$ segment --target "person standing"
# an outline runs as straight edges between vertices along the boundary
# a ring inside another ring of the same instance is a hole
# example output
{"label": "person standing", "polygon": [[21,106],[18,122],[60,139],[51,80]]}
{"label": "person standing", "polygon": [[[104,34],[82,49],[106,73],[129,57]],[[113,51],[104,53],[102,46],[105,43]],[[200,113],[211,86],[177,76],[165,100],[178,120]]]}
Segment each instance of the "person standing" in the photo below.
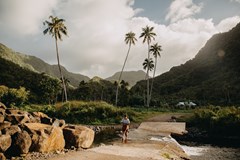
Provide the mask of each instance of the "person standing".
{"label": "person standing", "polygon": [[127,143],[127,138],[129,130],[130,121],[128,117],[126,116],[128,115],[124,115],[121,121],[122,125],[122,143]]}

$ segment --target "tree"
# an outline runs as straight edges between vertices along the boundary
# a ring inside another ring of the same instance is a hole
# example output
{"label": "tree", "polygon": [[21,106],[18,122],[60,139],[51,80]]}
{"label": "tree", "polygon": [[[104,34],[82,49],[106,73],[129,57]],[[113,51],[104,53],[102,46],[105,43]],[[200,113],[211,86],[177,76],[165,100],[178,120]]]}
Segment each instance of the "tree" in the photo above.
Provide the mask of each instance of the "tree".
{"label": "tree", "polygon": [[[140,36],[139,38],[142,38],[143,36],[143,43],[147,42],[148,46],[148,61],[150,61],[150,44],[153,38],[153,40],[155,40],[154,36],[156,36],[156,33],[153,32],[154,27],[145,26],[147,27],[143,28],[142,27],[142,31],[143,31]],[[149,107],[150,98],[149,89],[149,69],[150,69],[148,65],[147,66],[147,107]]]}
{"label": "tree", "polygon": [[[146,58],[143,63],[142,66],[143,64],[143,68],[144,70],[149,69],[147,70],[152,71],[154,67],[154,63],[151,57],[149,60]],[[145,90],[143,96],[144,94],[144,104],[146,104],[145,99],[146,99],[145,96]],[[147,72],[145,79],[145,80],[149,78],[148,74]],[[147,93],[147,104],[148,102],[148,91]],[[149,104],[146,105],[149,107]]]}
{"label": "tree", "polygon": [[50,16],[49,19],[51,19],[51,21],[47,21],[47,20],[42,24],[47,25],[47,28],[43,31],[44,35],[48,33],[54,37],[55,39],[55,43],[57,56],[58,66],[60,74],[62,81],[63,88],[65,97],[65,101],[67,101],[67,92],[65,83],[63,75],[61,70],[59,54],[58,47],[58,40],[62,41],[62,34],[67,36],[67,29],[64,23],[62,22],[66,21],[64,19],[60,19],[57,17]]}
{"label": "tree", "polygon": [[118,99],[119,83],[120,83],[122,75],[127,59],[129,55],[130,49],[132,44],[135,45],[135,43],[137,40],[135,37],[135,33],[131,32],[127,33],[125,36],[125,40],[126,44],[130,45],[129,46],[126,57],[124,61],[124,62],[120,75],[118,80],[116,92],[116,97],[115,104],[117,107]]}
{"label": "tree", "polygon": [[155,59],[154,71],[153,74],[151,87],[150,92],[150,101],[151,99],[151,98],[153,86],[154,79],[156,70],[157,62],[158,55],[160,57],[161,57],[160,52],[162,51],[161,47],[162,46],[157,44],[159,43],[156,43],[150,47],[150,53],[152,53]]}

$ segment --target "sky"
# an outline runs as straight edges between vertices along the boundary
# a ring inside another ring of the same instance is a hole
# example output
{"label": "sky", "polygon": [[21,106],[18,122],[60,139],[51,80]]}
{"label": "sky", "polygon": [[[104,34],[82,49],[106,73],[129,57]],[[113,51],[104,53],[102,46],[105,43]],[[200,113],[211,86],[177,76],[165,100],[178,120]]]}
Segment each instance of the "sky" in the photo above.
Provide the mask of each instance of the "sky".
{"label": "sky", "polygon": [[90,77],[97,76],[106,78],[121,70],[128,49],[128,45],[124,42],[125,34],[131,31],[135,33],[138,40],[136,44],[131,47],[130,54],[125,69],[127,71],[135,71],[143,69],[142,64],[147,55],[147,44],[142,42],[144,40],[139,38],[143,28],[147,26],[154,27],[154,31],[157,35],[152,44],[157,43],[161,45],[162,49],[161,56],[158,60],[156,75],[159,75],[169,70],[174,66],[178,66],[195,57],[198,52],[212,35],[230,30],[240,22],[240,0],[40,0],[0,0],[0,42],[17,52],[36,56],[51,64],[57,64],[55,45],[54,39],[49,35],[43,35],[43,30],[47,27],[42,24],[51,15],[65,19],[65,24],[68,30],[68,36],[63,37],[63,41],[59,42],[60,63],[69,71],[82,74]]}

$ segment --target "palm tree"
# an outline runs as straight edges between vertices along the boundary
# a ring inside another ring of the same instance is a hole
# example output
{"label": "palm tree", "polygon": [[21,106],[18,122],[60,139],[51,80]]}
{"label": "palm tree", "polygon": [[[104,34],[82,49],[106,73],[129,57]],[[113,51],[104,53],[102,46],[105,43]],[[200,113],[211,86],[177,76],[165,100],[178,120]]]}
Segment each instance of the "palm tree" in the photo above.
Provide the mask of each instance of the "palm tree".
{"label": "palm tree", "polygon": [[150,92],[150,101],[151,99],[151,98],[153,86],[154,79],[157,65],[157,60],[158,56],[161,57],[160,52],[162,51],[161,47],[162,46],[157,44],[159,43],[156,43],[150,47],[150,53],[152,53],[155,59],[154,71],[153,74],[151,87]]}
{"label": "palm tree", "polygon": [[52,21],[47,21],[47,20],[42,24],[47,25],[47,28],[43,31],[44,35],[48,33],[54,37],[55,39],[56,50],[57,56],[58,66],[60,74],[62,81],[63,88],[65,97],[65,101],[67,101],[67,92],[65,83],[64,78],[62,74],[60,63],[58,48],[58,40],[61,40],[62,42],[62,34],[66,35],[67,37],[67,29],[63,22],[64,22],[64,19],[60,19],[57,17],[50,16],[49,19]]}
{"label": "palm tree", "polygon": [[135,43],[137,40],[135,37],[135,33],[131,32],[127,33],[125,36],[125,40],[126,44],[130,45],[129,46],[126,57],[124,61],[124,62],[119,78],[117,83],[116,96],[115,104],[117,107],[118,98],[119,84],[121,80],[122,75],[127,59],[129,55],[130,49],[132,44],[135,45]]}
{"label": "palm tree", "polygon": [[[154,63],[151,57],[149,60],[146,58],[143,63],[142,66],[143,64],[143,69],[145,70],[149,68],[149,72],[150,70],[151,72],[154,67]],[[145,90],[143,96],[144,94],[144,105],[146,105],[146,103]],[[146,72],[145,81],[148,77],[148,75]]]}
{"label": "palm tree", "polygon": [[[143,36],[143,43],[147,42],[148,46],[148,61],[150,61],[150,44],[153,38],[153,40],[155,40],[154,36],[156,36],[156,33],[153,32],[154,27],[145,26],[147,27],[143,28],[142,27],[142,31],[143,31],[140,36],[139,38],[142,38]],[[148,65],[147,67],[147,107],[149,107],[150,100],[149,87],[149,69],[150,69]]]}
{"label": "palm tree", "polygon": [[144,70],[149,69],[149,71],[152,71],[154,68],[154,62],[152,58],[148,59],[146,58],[143,63],[142,66],[143,64],[143,68]]}

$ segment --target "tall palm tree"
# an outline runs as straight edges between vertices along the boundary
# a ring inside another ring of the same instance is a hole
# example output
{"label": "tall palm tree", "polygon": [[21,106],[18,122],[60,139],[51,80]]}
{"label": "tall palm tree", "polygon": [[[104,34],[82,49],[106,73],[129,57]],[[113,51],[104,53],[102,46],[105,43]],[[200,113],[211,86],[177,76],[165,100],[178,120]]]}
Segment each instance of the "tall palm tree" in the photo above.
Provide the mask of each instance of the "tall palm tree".
{"label": "tall palm tree", "polygon": [[161,57],[160,51],[161,52],[162,51],[161,46],[162,45],[158,45],[158,43],[153,44],[155,45],[151,45],[150,49],[150,53],[152,53],[155,59],[154,71],[153,74],[151,87],[150,92],[150,101],[151,99],[151,98],[153,86],[154,79],[157,65],[157,58],[160,57]]}
{"label": "tall palm tree", "polygon": [[[147,42],[148,46],[148,62],[150,59],[150,44],[153,38],[154,41],[155,39],[156,33],[153,32],[154,27],[145,26],[147,27],[143,28],[142,27],[142,31],[143,31],[140,36],[139,38],[142,38],[143,36],[143,43]],[[147,107],[149,107],[150,100],[149,87],[149,69],[150,69],[148,65],[147,67]]]}
{"label": "tall palm tree", "polygon": [[44,35],[48,33],[54,37],[55,39],[55,43],[57,56],[58,66],[60,74],[62,81],[63,88],[65,97],[65,101],[67,101],[67,92],[65,83],[64,78],[62,74],[60,63],[58,47],[58,40],[62,41],[62,34],[67,36],[67,29],[64,23],[64,19],[60,19],[57,17],[50,16],[49,19],[52,21],[47,21],[47,20],[42,24],[47,25],[47,28],[43,31]]}
{"label": "tall palm tree", "polygon": [[[143,63],[142,66],[143,64],[143,69],[145,70],[149,68],[149,71],[152,71],[154,67],[154,63],[151,57],[149,60],[146,58]],[[145,90],[143,95],[144,97],[144,105],[146,105],[146,103]],[[146,72],[145,81],[147,79],[148,75]]]}
{"label": "tall palm tree", "polygon": [[126,44],[130,45],[129,46],[126,57],[124,61],[124,62],[119,78],[117,83],[116,96],[115,104],[117,107],[118,99],[119,83],[120,83],[123,71],[126,64],[127,59],[129,55],[130,49],[132,44],[135,45],[135,43],[137,40],[135,37],[135,33],[131,32],[127,33],[125,36],[125,40]]}

